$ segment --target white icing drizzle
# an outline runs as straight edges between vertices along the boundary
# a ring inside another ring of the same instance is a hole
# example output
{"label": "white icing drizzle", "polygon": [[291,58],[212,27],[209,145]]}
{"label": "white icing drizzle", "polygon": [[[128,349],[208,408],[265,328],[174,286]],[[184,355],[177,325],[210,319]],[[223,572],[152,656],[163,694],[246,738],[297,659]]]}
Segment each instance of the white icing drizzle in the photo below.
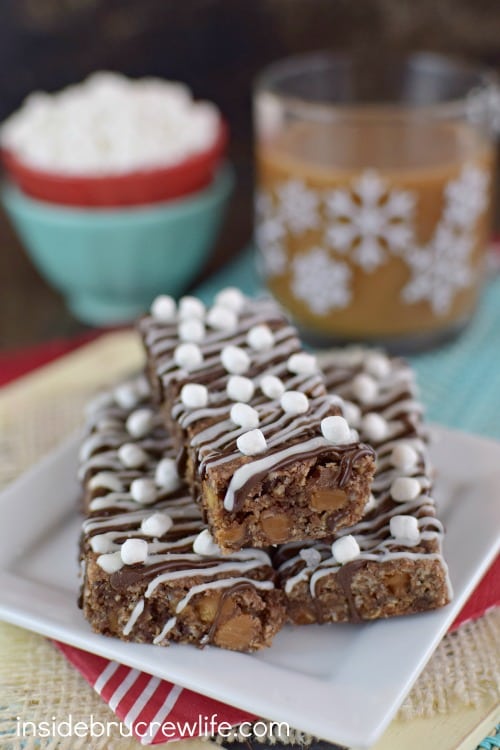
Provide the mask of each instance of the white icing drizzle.
{"label": "white icing drizzle", "polygon": [[193,587],[188,593],[177,605],[176,610],[176,614],[178,614],[186,607],[193,596],[205,590],[214,589],[226,588],[233,585],[237,585],[241,583],[250,583],[256,588],[262,590],[270,590],[275,587],[271,580],[263,581],[258,581],[243,577],[239,577],[223,581],[217,580],[207,583],[197,585]]}
{"label": "white icing drizzle", "polygon": [[138,600],[133,609],[129,619],[124,627],[122,631],[124,635],[129,635],[133,628],[136,622],[144,610],[145,604],[144,600],[142,598]]}
{"label": "white icing drizzle", "polygon": [[310,571],[306,565],[300,570],[299,573],[287,579],[285,585],[285,593],[288,594],[292,591],[296,584],[302,581],[306,581],[310,576]]}
{"label": "white icing drizzle", "polygon": [[159,645],[165,638],[168,633],[174,628],[177,622],[177,617],[172,615],[166,622],[159,635],[152,640],[155,645]]}
{"label": "white icing drizzle", "polygon": [[[231,572],[245,572],[262,566],[262,560],[254,559],[247,561],[236,561],[230,558],[228,562],[217,562],[208,568],[194,568],[188,571],[184,570],[168,572],[157,576],[149,583],[145,593],[145,598],[150,598],[158,586],[163,583],[181,579],[191,576],[211,577],[216,574]],[[234,576],[229,578],[229,585],[235,582]],[[193,556],[196,561],[205,559],[200,556]],[[169,559],[173,559],[170,554]]]}

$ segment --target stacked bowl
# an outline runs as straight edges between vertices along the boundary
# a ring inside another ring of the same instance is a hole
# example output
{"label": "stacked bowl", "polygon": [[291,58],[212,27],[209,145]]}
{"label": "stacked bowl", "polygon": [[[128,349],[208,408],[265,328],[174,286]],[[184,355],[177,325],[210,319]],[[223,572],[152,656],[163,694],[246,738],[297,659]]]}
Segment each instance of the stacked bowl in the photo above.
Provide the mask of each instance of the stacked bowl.
{"label": "stacked bowl", "polygon": [[223,162],[228,130],[217,109],[209,103],[194,101],[187,87],[157,79],[130,80],[113,73],[97,73],[82,83],[55,94],[31,94],[22,107],[3,124],[0,133],[2,159],[7,177],[2,189],[3,204],[39,272],[63,294],[72,313],[83,322],[99,325],[129,322],[160,293],[180,295],[200,272],[214,244],[232,188],[233,178],[230,167]]}

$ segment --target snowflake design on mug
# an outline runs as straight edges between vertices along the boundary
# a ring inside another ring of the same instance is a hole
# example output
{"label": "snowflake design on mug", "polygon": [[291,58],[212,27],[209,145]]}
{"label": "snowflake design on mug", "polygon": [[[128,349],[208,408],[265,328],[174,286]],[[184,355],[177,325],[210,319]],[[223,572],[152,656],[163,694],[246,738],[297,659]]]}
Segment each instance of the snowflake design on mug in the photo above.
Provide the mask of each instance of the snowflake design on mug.
{"label": "snowflake design on mug", "polygon": [[427,301],[435,315],[440,316],[446,315],[450,308],[456,293],[472,285],[475,280],[475,275],[470,263],[475,240],[474,230],[477,220],[487,207],[489,180],[488,176],[484,171],[473,165],[465,165],[457,179],[449,182],[444,193],[445,203],[442,216],[429,243],[422,247],[414,247],[404,257],[411,273],[409,283],[402,289],[401,296],[402,300],[409,304]]}
{"label": "snowflake design on mug", "polygon": [[462,170],[458,178],[452,181],[446,186],[445,195],[446,204],[443,215],[443,221],[447,224],[463,230],[470,231],[479,217],[484,211],[487,205],[488,189],[488,176],[484,171],[473,165],[466,165]]}
{"label": "snowflake design on mug", "polygon": [[317,192],[307,187],[303,180],[293,179],[282,183],[277,187],[276,192],[278,199],[278,214],[285,226],[291,234],[299,235],[309,230],[320,228],[319,206],[321,198]]}
{"label": "snowflake design on mug", "polygon": [[[315,189],[296,178],[276,184],[272,192],[259,192],[256,198],[256,237],[264,272],[268,277],[285,275],[291,263],[291,292],[318,315],[349,306],[352,300],[352,264],[368,275],[395,257],[400,258],[409,270],[409,279],[401,292],[401,300],[409,305],[427,301],[436,317],[447,314],[456,294],[473,283],[475,279],[471,258],[474,247],[476,222],[488,205],[489,178],[487,172],[474,164],[466,164],[456,178],[444,186],[442,214],[429,241],[421,245],[416,242],[415,216],[417,208],[417,196],[415,192],[393,186],[374,170],[366,170],[346,187],[327,190]],[[290,259],[287,252],[288,241],[291,237],[298,240],[301,252]],[[317,236],[307,236],[314,231]]]}
{"label": "snowflake design on mug", "polygon": [[351,271],[346,263],[332,259],[327,251],[320,247],[315,247],[295,257],[292,266],[293,274],[292,289],[296,298],[304,301],[312,312],[320,315],[328,313],[330,310],[347,307],[351,300],[352,295],[350,287]]}
{"label": "snowflake design on mug", "polygon": [[285,230],[279,216],[274,208],[271,195],[262,191],[258,191],[255,200],[255,214],[256,218],[255,233],[255,241],[260,253],[264,273],[268,276],[280,276],[286,271],[287,257],[283,241],[285,236]]}
{"label": "snowflake design on mug", "polygon": [[337,253],[346,254],[367,273],[372,272],[387,260],[387,253],[403,254],[413,240],[413,218],[416,201],[414,194],[409,191],[389,187],[385,181],[373,170],[367,170],[353,182],[350,189],[338,188],[327,193],[325,199],[327,215],[331,221],[326,231],[326,241]]}
{"label": "snowflake design on mug", "polygon": [[410,281],[402,290],[401,297],[406,303],[413,304],[426,300],[430,305],[435,315],[443,315],[447,313],[451,305],[455,293],[469,286],[473,280],[473,275],[469,264],[469,260],[473,245],[473,241],[470,235],[461,235],[444,224],[438,227],[435,234],[427,246],[414,248],[412,252],[407,255],[406,260],[412,275]]}

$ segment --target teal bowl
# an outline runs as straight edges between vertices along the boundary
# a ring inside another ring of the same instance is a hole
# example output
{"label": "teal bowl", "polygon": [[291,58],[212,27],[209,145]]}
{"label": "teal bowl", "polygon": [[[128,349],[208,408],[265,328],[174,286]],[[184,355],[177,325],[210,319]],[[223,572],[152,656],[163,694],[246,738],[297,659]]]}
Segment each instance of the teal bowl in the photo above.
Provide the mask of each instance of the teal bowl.
{"label": "teal bowl", "polygon": [[95,325],[104,325],[128,322],[148,308],[153,298],[159,294],[180,295],[199,273],[210,254],[215,242],[234,183],[233,170],[227,165],[220,169],[209,187],[187,197],[145,207],[113,209],[68,208],[29,198],[8,182],[3,185],[1,195],[3,204],[29,255],[43,277],[64,295],[68,307],[79,320]]}

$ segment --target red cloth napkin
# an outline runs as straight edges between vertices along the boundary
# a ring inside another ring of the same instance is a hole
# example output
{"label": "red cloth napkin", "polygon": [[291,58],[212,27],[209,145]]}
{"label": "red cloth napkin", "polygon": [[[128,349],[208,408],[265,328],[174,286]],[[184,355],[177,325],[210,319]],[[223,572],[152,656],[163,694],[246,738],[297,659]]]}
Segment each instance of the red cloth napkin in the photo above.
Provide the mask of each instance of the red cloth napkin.
{"label": "red cloth napkin", "polygon": [[[57,647],[112,709],[116,715],[142,744],[157,744],[170,740],[192,737],[213,733],[224,723],[225,727],[256,719],[253,715],[169,682],[62,643],[54,642]],[[98,334],[92,333],[71,341],[60,340],[46,345],[8,355],[0,355],[0,384],[5,383],[82,345]],[[492,608],[500,605],[500,557],[498,557],[488,571],[450,628],[452,631],[465,622],[476,619]]]}
{"label": "red cloth napkin", "polygon": [[17,378],[66,354],[89,342],[101,334],[101,331],[92,331],[72,339],[55,339],[39,345],[21,349],[0,351],[0,386],[5,385]]}
{"label": "red cloth napkin", "polygon": [[450,627],[449,632],[454,630],[461,625],[467,622],[477,619],[489,611],[500,605],[500,556],[497,557],[488,570]]}
{"label": "red cloth napkin", "polygon": [[77,668],[87,681],[108,704],[122,722],[142,744],[157,744],[168,741],[212,734],[221,726],[226,731],[232,726],[256,719],[253,715],[169,682],[62,643],[54,642],[67,659]]}

